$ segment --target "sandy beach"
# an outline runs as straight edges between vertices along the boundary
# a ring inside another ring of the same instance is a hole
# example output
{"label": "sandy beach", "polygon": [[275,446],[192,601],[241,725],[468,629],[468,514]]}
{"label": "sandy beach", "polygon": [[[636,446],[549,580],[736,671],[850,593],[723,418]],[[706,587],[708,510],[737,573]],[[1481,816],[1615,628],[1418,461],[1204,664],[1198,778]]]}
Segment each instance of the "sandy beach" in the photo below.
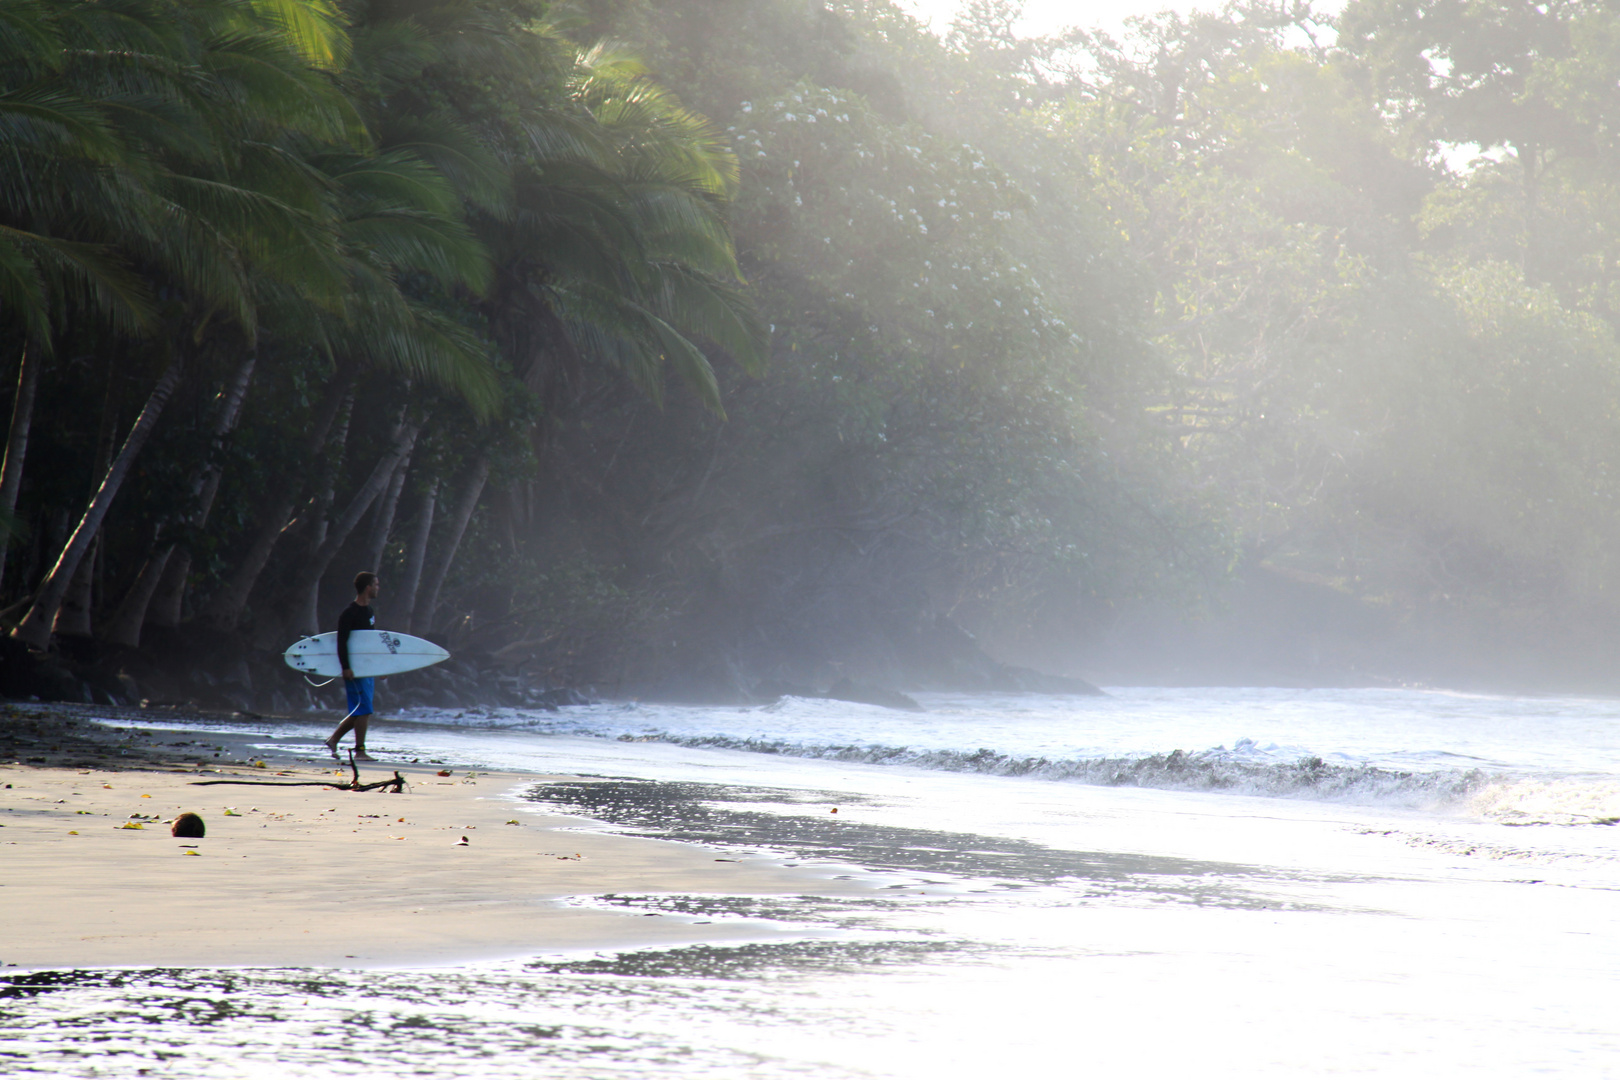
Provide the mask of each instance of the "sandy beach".
{"label": "sandy beach", "polygon": [[[284,758],[263,758],[222,740],[219,761],[163,763],[150,749],[137,767],[126,767],[113,750],[70,766],[0,762],[0,902],[9,914],[0,944],[0,964],[25,968],[83,968],[107,966],[401,966],[772,936],[761,925],[572,908],[567,899],[617,893],[788,895],[849,892],[854,883],[763,859],[731,860],[695,846],[572,830],[579,820],[532,812],[515,794],[542,777],[385,762],[362,764],[363,782],[387,779],[397,767],[407,782],[403,792],[357,792],[318,787],[198,786],[197,781],[232,779],[290,783],[348,778],[348,770]],[[202,840],[172,837],[169,821],[185,810],[202,816],[208,833]]]}

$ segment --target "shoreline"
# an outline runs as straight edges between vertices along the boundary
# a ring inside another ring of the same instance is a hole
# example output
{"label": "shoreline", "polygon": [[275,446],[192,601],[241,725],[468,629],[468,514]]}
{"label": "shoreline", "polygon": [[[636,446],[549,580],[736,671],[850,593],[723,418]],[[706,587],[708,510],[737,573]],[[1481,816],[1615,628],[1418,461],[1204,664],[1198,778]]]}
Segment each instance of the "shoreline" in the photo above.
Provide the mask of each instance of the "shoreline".
{"label": "shoreline", "polygon": [[[767,857],[735,859],[690,844],[617,835],[581,827],[584,819],[539,812],[517,797],[525,787],[554,776],[380,761],[361,765],[362,783],[391,778],[395,769],[407,780],[404,793],[283,786],[192,786],[196,780],[347,781],[350,772],[284,752],[256,750],[249,761],[240,756],[249,739],[193,726],[182,730],[80,731],[55,763],[0,759],[0,897],[11,918],[0,942],[0,971],[127,967],[306,967],[383,968],[524,959],[546,955],[804,937],[773,923],[591,908],[581,901],[606,894],[855,895],[869,891],[858,880],[832,880],[849,867],[784,866]],[[168,821],[184,810],[202,815],[208,832],[202,839],[172,838]],[[34,705],[32,713],[128,719],[86,707],[64,710]]]}

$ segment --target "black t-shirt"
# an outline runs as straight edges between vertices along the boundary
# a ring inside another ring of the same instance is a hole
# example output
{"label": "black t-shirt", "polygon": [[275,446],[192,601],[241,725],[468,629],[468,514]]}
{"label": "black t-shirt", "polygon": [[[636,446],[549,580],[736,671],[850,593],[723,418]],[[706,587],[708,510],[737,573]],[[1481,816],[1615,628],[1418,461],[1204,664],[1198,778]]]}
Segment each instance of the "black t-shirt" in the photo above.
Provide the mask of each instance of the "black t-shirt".
{"label": "black t-shirt", "polygon": [[351,669],[347,646],[349,634],[356,630],[375,629],[375,612],[372,607],[353,602],[339,616],[337,631],[337,650],[341,668],[346,670]]}

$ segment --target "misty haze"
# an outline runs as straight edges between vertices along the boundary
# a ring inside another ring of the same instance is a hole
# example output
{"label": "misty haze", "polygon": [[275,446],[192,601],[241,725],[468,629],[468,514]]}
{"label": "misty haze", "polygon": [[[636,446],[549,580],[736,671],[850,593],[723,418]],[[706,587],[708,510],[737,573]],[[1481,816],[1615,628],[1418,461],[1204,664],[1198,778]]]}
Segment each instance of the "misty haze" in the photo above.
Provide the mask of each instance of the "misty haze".
{"label": "misty haze", "polygon": [[1100,1068],[1207,1075],[1608,1076],[1620,1071],[1620,1026],[1604,1007],[1620,958],[1612,906],[1620,865],[1620,9],[1605,0],[1236,0],[1219,11],[1007,0],[0,0],[0,381],[11,394],[0,483],[0,897],[17,916],[0,941],[0,1057],[27,1075],[334,1076],[365,1069],[458,1076],[1057,1076]]}

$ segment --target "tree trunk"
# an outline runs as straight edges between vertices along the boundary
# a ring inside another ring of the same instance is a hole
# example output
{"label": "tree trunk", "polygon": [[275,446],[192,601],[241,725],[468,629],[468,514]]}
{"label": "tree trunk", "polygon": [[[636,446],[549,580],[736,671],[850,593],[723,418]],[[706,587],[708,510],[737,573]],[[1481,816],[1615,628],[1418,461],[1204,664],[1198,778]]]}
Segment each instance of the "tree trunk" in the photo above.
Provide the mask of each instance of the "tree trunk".
{"label": "tree trunk", "polygon": [[[214,427],[210,458],[193,482],[195,509],[189,523],[193,534],[205,526],[222,479],[224,444],[238,424],[256,367],[257,353],[249,351],[238,367],[231,380],[221,392]],[[133,625],[131,644],[138,644],[141,627],[147,623],[172,628],[180,624],[192,560],[190,547],[182,543],[172,547],[172,553],[157,570],[162,575],[149,608],[132,604],[129,620]]]}
{"label": "tree trunk", "polygon": [[[104,548],[99,533],[91,545],[89,554],[81,561],[53,621],[52,630],[53,634],[87,638],[92,635],[93,627],[92,617],[96,599],[101,586],[98,570]],[[111,464],[118,428],[115,404],[115,381],[110,372],[105,384],[103,409],[92,480],[105,475]],[[94,497],[95,491],[93,487],[86,495],[87,500]]]}
{"label": "tree trunk", "polygon": [[318,633],[318,592],[320,580],[357,525],[388,484],[394,472],[411,453],[421,428],[420,422],[405,422],[397,430],[394,442],[377,464],[341,514],[324,529],[321,542],[300,570],[301,581],[294,586],[303,607],[295,613],[300,622],[295,628],[306,634]]}
{"label": "tree trunk", "polygon": [[397,593],[397,609],[405,615],[406,633],[417,633],[414,614],[425,557],[430,538],[437,498],[438,480],[433,479],[424,492],[421,506],[408,543],[405,565]]}
{"label": "tree trunk", "polygon": [[107,641],[138,648],[145,613],[154,596],[167,578],[167,569],[180,554],[177,546],[155,537],[155,546],[128,593],[108,625],[105,635]]}
{"label": "tree trunk", "polygon": [[372,525],[365,551],[365,566],[375,572],[380,572],[388,541],[397,512],[398,503],[409,471],[410,457],[406,456],[396,468],[386,490],[376,506]]}
{"label": "tree trunk", "polygon": [[94,569],[97,553],[101,547],[98,539],[91,544],[90,552],[80,563],[65,593],[52,624],[52,634],[77,637],[89,637],[92,632],[92,611],[94,600]]}
{"label": "tree trunk", "polygon": [[[233,574],[214,596],[204,612],[204,618],[218,630],[233,630],[237,626],[248,599],[280,536],[298,522],[292,517],[298,496],[304,484],[298,481],[289,481],[262,521],[260,532]],[[353,404],[349,389],[353,379],[345,374],[334,380],[323,408],[312,428],[307,450],[308,458],[314,458],[325,444],[339,413]]]}
{"label": "tree trunk", "polygon": [[184,366],[183,358],[175,357],[153,390],[80,521],[42,585],[39,594],[22,621],[12,633],[13,637],[35,647],[44,648],[49,644],[52,624],[73,578],[96,536],[109,508],[180,380]]}
{"label": "tree trunk", "polygon": [[[329,443],[329,452],[321,464],[321,486],[301,516],[280,532],[285,532],[301,522],[308,525],[307,548],[312,555],[321,548],[328,533],[330,508],[336,493],[337,476],[345,457],[354,401],[351,394],[344,406],[337,431]],[[282,594],[273,590],[265,605],[271,616],[259,622],[256,643],[260,648],[272,649],[289,625],[297,632],[307,635],[318,632],[318,577],[301,590],[296,584],[284,591],[296,598],[291,605],[278,604],[276,598]]]}
{"label": "tree trunk", "polygon": [[[18,379],[3,466],[0,466],[0,511],[5,516],[2,523],[11,521],[16,510],[30,430],[39,372],[42,362],[35,350],[25,343],[20,359]],[[5,525],[5,543],[0,546],[0,584],[2,586],[6,552],[9,548],[10,528]]]}
{"label": "tree trunk", "polygon": [[411,625],[424,633],[431,631],[439,601],[439,594],[488,477],[490,466],[487,456],[480,455],[456,500],[439,558],[435,560],[427,579],[423,584],[422,597],[412,614]]}
{"label": "tree trunk", "polygon": [[[134,643],[138,645],[141,628],[150,625],[168,628],[178,627],[183,618],[184,603],[192,562],[192,553],[189,546],[177,542],[169,546],[169,555],[157,569],[160,576],[152,593],[147,597],[148,603],[144,605],[132,602],[130,620],[133,625]],[[205,519],[197,522],[195,527],[200,528],[206,523]]]}

